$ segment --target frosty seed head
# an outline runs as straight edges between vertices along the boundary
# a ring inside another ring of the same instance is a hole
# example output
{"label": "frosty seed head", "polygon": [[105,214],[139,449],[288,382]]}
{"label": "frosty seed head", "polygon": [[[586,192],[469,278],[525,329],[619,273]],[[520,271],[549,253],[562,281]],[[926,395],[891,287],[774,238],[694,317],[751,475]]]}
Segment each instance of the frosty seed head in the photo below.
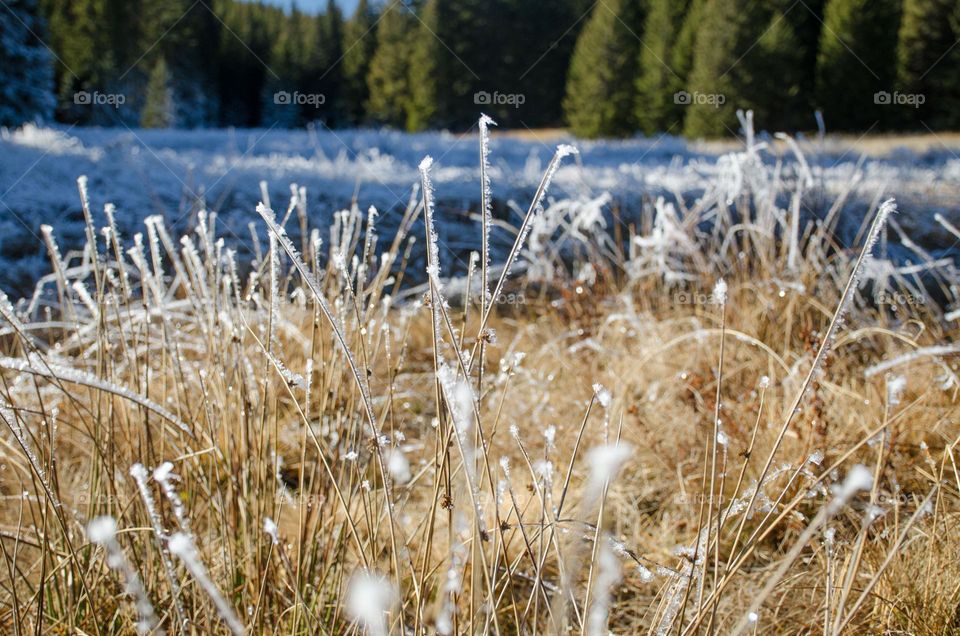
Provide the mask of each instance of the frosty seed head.
{"label": "frosty seed head", "polygon": [[590,480],[591,488],[596,489],[601,487],[613,479],[626,461],[632,454],[632,447],[625,444],[613,444],[595,447],[587,453],[587,462],[590,468]]}
{"label": "frosty seed head", "polygon": [[270,536],[274,544],[279,543],[278,528],[277,524],[270,518],[266,517],[264,520],[263,528],[265,533]]}
{"label": "frosty seed head", "polygon": [[365,571],[355,575],[349,584],[346,608],[349,615],[355,620],[360,623],[372,634],[386,634],[386,616],[394,602],[395,594],[393,588],[386,579],[370,572]]}
{"label": "frosty seed head", "polygon": [[172,474],[173,468],[174,468],[172,462],[166,461],[154,470],[153,477],[157,482],[164,482],[168,480]]}
{"label": "frosty seed head", "polygon": [[713,290],[712,297],[713,300],[716,304],[723,305],[727,303],[728,288],[727,284],[723,278],[721,278],[716,283]]}
{"label": "frosty seed head", "polygon": [[171,553],[185,560],[192,560],[195,556],[195,549],[192,541],[187,533],[177,532],[171,536],[168,542],[168,547]]}
{"label": "frosty seed head", "polygon": [[131,466],[130,471],[130,475],[134,477],[137,481],[146,480],[148,474],[147,471],[143,465],[139,463],[136,463]]}
{"label": "frosty seed head", "polygon": [[407,483],[412,477],[409,463],[403,452],[398,448],[391,448],[387,458],[387,469],[393,479],[399,483]]}
{"label": "frosty seed head", "polygon": [[86,533],[89,540],[94,543],[103,544],[113,541],[115,537],[117,529],[116,522],[114,518],[110,516],[100,516],[90,521],[87,526]]}
{"label": "frosty seed head", "polygon": [[887,396],[889,405],[894,406],[900,404],[901,398],[907,383],[906,377],[902,375],[898,375],[887,378]]}
{"label": "frosty seed head", "polygon": [[608,409],[612,402],[612,394],[602,385],[596,382],[592,387],[597,400],[604,409]]}

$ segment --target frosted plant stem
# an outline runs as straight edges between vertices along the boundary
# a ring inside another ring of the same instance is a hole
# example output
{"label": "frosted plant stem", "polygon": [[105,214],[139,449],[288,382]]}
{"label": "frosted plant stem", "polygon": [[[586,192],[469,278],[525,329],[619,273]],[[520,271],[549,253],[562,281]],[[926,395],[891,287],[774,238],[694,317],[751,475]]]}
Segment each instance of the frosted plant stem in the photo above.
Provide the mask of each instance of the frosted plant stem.
{"label": "frosted plant stem", "polygon": [[861,592],[853,606],[846,614],[844,619],[833,632],[834,636],[841,634],[857,612],[870,595],[873,589],[879,582],[883,573],[893,560],[900,554],[899,549],[906,540],[910,531],[917,520],[921,517],[930,501],[939,490],[939,485],[935,485],[930,491],[906,524],[900,532],[900,538],[890,549],[881,565],[873,575],[870,581]]}
{"label": "frosted plant stem", "polygon": [[[886,201],[880,206],[852,272],[848,280],[834,314],[809,371],[801,385],[789,409],[764,466],[757,481],[762,483],[771,467],[775,456],[804,399],[828,353],[848,307],[857,289],[864,265],[869,257],[889,214],[897,209],[892,199]],[[759,492],[755,490],[747,506],[747,512],[742,516],[737,535],[741,533]],[[737,546],[733,545],[729,554],[733,554]]]}
{"label": "frosted plant stem", "polygon": [[[441,330],[445,320],[449,328],[449,319],[444,310],[440,279],[439,253],[433,217],[434,208],[433,189],[429,173],[433,159],[427,156],[420,164],[421,178],[424,202],[425,223],[428,243],[427,260],[427,270],[431,292],[431,309],[433,316],[434,362],[436,378],[436,397],[438,410],[441,404],[441,393],[446,399],[446,403],[452,412],[458,448],[463,459],[469,494],[474,510],[474,531],[477,538],[482,528],[483,519],[477,496],[479,491],[476,482],[476,463],[474,453],[469,447],[469,437],[464,429],[468,419],[472,419],[476,408],[476,401],[469,387],[469,372],[459,384],[447,365],[440,360]],[[477,546],[486,585],[488,590],[495,630],[500,633],[496,608],[492,606],[496,598],[495,573],[489,570],[485,551],[481,546]],[[458,351],[458,360],[462,369],[463,362]],[[491,475],[487,464],[487,476]],[[465,390],[467,399],[462,399]],[[469,399],[470,405],[464,404]]]}
{"label": "frosted plant stem", "polygon": [[752,622],[751,617],[755,615],[762,605],[764,601],[778,584],[813,536],[828,519],[839,513],[857,491],[868,489],[872,486],[872,473],[862,465],[855,465],[848,473],[837,495],[830,502],[823,506],[814,519],[794,543],[787,555],[782,559],[778,567],[768,579],[764,587],[754,598],[748,610],[731,633],[734,636],[739,636]]}
{"label": "frosted plant stem", "polygon": [[77,384],[112,394],[137,404],[166,420],[194,439],[197,439],[191,429],[171,412],[152,401],[126,388],[106,382],[91,374],[51,363],[45,363],[46,369],[40,369],[23,360],[5,357],[0,357],[0,368],[26,373],[60,381]]}
{"label": "frosted plant stem", "polygon": [[234,636],[244,636],[246,630],[233,609],[227,602],[209,576],[199,556],[191,538],[186,533],[178,532],[171,536],[168,543],[170,551],[180,559],[214,603],[218,613]]}
{"label": "frosted plant stem", "polygon": [[[480,138],[480,162],[482,229],[481,262],[481,304],[480,315],[485,316],[487,308],[494,300],[490,297],[489,280],[490,257],[489,252],[489,241],[492,222],[491,182],[489,172],[489,126],[497,124],[489,117],[483,114],[479,120]],[[477,379],[478,394],[482,394],[482,381],[484,373],[484,363],[485,345],[481,342],[479,352],[478,381]]]}
{"label": "frosted plant stem", "polygon": [[[716,489],[718,444],[721,433],[720,426],[723,375],[724,371],[727,292],[727,283],[721,278],[716,285],[713,294],[714,300],[721,305],[721,330],[717,382],[711,441],[710,492],[708,502],[707,525],[708,547],[713,526],[714,518],[714,497],[716,492],[718,514],[722,503],[722,481],[719,490]],[[719,570],[719,551],[720,539],[718,518],[712,583],[715,591],[717,582],[717,574]],[[707,568],[709,563],[709,555],[705,555],[703,568],[702,583],[706,581]],[[711,622],[708,631],[713,635],[713,618],[716,612],[716,604],[712,604]],[[698,602],[698,611],[702,610],[702,594],[702,585]]]}
{"label": "frosted plant stem", "polygon": [[[301,258],[284,230],[277,225],[272,211],[261,203],[256,209],[266,223],[270,231],[277,239],[279,244],[285,251],[316,300],[321,312],[333,331],[336,339],[344,354],[358,388],[371,434],[379,471],[385,485],[389,484],[389,478],[384,460],[380,441],[381,435],[369,394],[369,389],[357,365],[352,351],[347,343],[338,319],[333,313],[317,281]],[[393,548],[392,556],[397,589],[401,590],[398,549],[396,539],[394,508],[390,487],[385,487],[384,496],[389,520],[388,524]]]}
{"label": "frosted plant stem", "polygon": [[163,636],[164,632],[159,626],[159,620],[149,599],[145,589],[139,577],[125,556],[116,538],[117,527],[114,518],[107,516],[96,518],[89,523],[86,529],[86,534],[90,541],[104,547],[107,553],[107,565],[119,574],[124,584],[124,591],[134,599],[139,619],[136,625],[137,632],[142,635],[153,634],[157,636]]}
{"label": "frosted plant stem", "polygon": [[[567,156],[578,152],[576,148],[568,145],[560,145],[545,172],[523,221],[500,276],[492,294],[491,298],[496,299],[502,291],[505,282],[528,234],[535,213],[541,210],[544,198],[563,158]],[[477,342],[474,347],[474,352],[471,356],[469,369],[472,369],[477,349],[483,341],[482,336],[486,328],[493,304],[492,301],[483,313],[479,329]]]}
{"label": "frosted plant stem", "polygon": [[87,187],[87,176],[80,176],[77,180],[78,189],[81,201],[81,205],[85,224],[85,230],[87,245],[91,261],[91,265],[94,275],[96,290],[98,294],[101,292],[101,274],[99,270],[99,252],[97,247],[96,238],[89,202]]}
{"label": "frosted plant stem", "polygon": [[147,483],[148,473],[142,464],[136,463],[131,467],[130,474],[134,478],[141,498],[145,505],[160,555],[162,564],[170,586],[175,612],[183,630],[187,629],[187,620],[180,593],[180,585],[173,566],[166,543],[167,537],[163,529],[160,516],[156,508],[154,500]]}

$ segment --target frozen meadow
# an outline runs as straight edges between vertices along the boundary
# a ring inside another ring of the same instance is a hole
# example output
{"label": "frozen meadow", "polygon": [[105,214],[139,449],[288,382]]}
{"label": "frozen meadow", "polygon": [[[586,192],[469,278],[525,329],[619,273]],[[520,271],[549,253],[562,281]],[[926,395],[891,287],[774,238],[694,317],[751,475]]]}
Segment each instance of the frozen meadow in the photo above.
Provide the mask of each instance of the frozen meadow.
{"label": "frozen meadow", "polygon": [[[83,218],[75,185],[78,176],[87,175],[94,220],[104,222],[103,205],[114,203],[119,234],[128,238],[141,229],[144,217],[160,215],[174,232],[191,228],[199,208],[218,213],[219,230],[242,254],[255,255],[250,228],[264,181],[273,201],[288,201],[291,183],[307,189],[307,213],[315,226],[328,225],[334,213],[355,201],[362,210],[374,205],[380,214],[377,225],[381,235],[394,232],[419,182],[418,165],[424,156],[433,156],[441,252],[452,259],[452,272],[463,274],[470,251],[479,249],[477,212],[480,198],[477,132],[409,134],[385,130],[334,131],[318,128],[298,132],[275,129],[170,131],[29,126],[0,133],[0,288],[27,293],[49,262],[38,227],[49,223],[65,252],[83,244]],[[581,154],[558,169],[547,201],[582,210],[579,222],[612,231],[619,220],[623,236],[658,195],[691,206],[702,196],[728,199],[740,191],[749,176],[741,169],[746,140],[719,145],[697,144],[673,137],[590,142],[574,141],[560,134],[531,132],[524,135],[496,135],[491,138],[490,163],[494,216],[503,223],[493,228],[491,252],[498,255],[513,242],[509,227],[516,225],[558,143],[574,143]],[[842,245],[851,246],[863,222],[865,209],[888,196],[897,196],[900,205],[899,226],[935,258],[955,256],[954,237],[934,218],[937,213],[959,226],[960,158],[944,145],[934,143],[929,150],[914,152],[895,147],[865,157],[845,142],[828,138],[797,139],[796,145],[760,135],[754,143],[765,170],[786,186],[800,178],[808,181],[800,213],[823,218],[837,202],[842,213],[836,232]],[[901,264],[913,260],[895,229],[890,238],[891,256]],[[789,208],[789,200],[777,200],[779,207]]]}

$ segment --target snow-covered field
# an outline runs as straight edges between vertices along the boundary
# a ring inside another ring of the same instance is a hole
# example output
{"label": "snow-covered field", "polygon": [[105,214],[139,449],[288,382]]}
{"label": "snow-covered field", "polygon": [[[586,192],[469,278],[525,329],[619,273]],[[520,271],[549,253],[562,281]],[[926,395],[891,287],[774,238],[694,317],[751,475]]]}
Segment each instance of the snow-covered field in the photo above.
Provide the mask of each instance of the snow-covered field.
{"label": "snow-covered field", "polygon": [[[284,208],[293,182],[307,189],[309,214],[320,221],[355,198],[363,210],[374,204],[382,214],[378,226],[383,233],[396,225],[419,180],[417,165],[426,154],[435,159],[434,180],[441,207],[440,231],[444,244],[455,252],[475,248],[478,232],[467,228],[480,196],[477,134],[440,133],[408,134],[389,131],[350,131],[222,130],[170,131],[31,127],[0,133],[0,288],[22,292],[49,267],[38,227],[51,224],[64,252],[82,243],[83,223],[75,179],[87,174],[92,205],[101,226],[103,204],[115,203],[119,230],[127,239],[142,228],[142,218],[159,213],[173,229],[192,223],[200,205],[218,213],[219,230],[243,245],[250,244],[248,224],[255,219],[261,181],[266,181],[275,207]],[[552,185],[551,199],[592,200],[627,224],[643,203],[658,195],[689,198],[711,190],[738,192],[744,178],[732,146],[722,151],[671,137],[622,141],[584,142],[532,133],[521,138],[505,135],[493,137],[491,181],[499,217],[514,222],[513,205],[525,209],[558,143],[574,143],[582,153],[562,165]],[[787,180],[809,178],[807,209],[824,212],[840,194],[850,189],[844,210],[854,233],[871,203],[885,196],[897,196],[902,213],[898,221],[914,240],[937,256],[957,254],[951,238],[933,219],[935,212],[960,225],[960,158],[948,149],[918,153],[895,149],[883,156],[862,157],[837,141],[798,140],[810,172],[787,143],[770,143],[762,153],[764,165]]]}

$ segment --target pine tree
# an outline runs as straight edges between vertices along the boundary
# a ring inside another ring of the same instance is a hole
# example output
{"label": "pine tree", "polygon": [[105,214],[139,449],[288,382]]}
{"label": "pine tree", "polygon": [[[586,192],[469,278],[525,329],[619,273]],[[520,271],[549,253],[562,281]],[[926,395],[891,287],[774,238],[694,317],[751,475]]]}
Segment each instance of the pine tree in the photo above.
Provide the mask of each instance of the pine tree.
{"label": "pine tree", "polygon": [[321,119],[329,126],[341,124],[343,71],[341,62],[343,57],[343,18],[342,13],[334,0],[328,0],[325,12],[317,18],[317,35],[313,58],[310,63],[307,76],[302,78],[301,85],[309,93],[323,96],[323,103],[318,106],[314,103],[306,103],[301,112],[306,121]]}
{"label": "pine tree", "polygon": [[55,71],[58,119],[72,123],[94,123],[98,110],[87,105],[76,103],[75,96],[82,91],[91,92],[103,89],[105,70],[111,64],[108,56],[103,54],[101,25],[103,21],[104,8],[102,0],[44,0],[43,7],[47,18],[50,35],[49,41],[57,56]]}
{"label": "pine tree", "polygon": [[450,37],[453,28],[453,0],[427,0],[420,14],[420,23],[417,29],[410,55],[410,97],[406,104],[406,129],[412,131],[449,126],[452,119],[452,98],[455,92],[452,83],[457,81],[458,69],[454,69],[450,59],[457,53],[447,48],[455,44],[454,38]]}
{"label": "pine tree", "polygon": [[[745,63],[766,26],[770,23],[770,10],[764,3],[748,0],[712,0],[704,5],[694,48],[694,57],[687,91],[679,96],[678,101],[686,104],[687,112],[684,121],[684,133],[691,137],[711,137],[726,136],[736,129],[737,121],[735,113],[738,108],[749,107],[748,96],[750,81],[749,63]],[[764,81],[776,83],[775,76],[767,76]]]}
{"label": "pine tree", "polygon": [[319,109],[310,104],[311,110],[307,110],[309,104],[297,102],[298,94],[311,95],[320,93],[319,75],[323,72],[317,70],[318,64],[317,41],[320,34],[315,19],[295,9],[284,20],[282,30],[274,41],[269,58],[269,74],[264,85],[262,96],[262,125],[293,129],[320,116]]}
{"label": "pine tree", "polygon": [[376,46],[376,13],[369,5],[368,0],[360,0],[352,17],[346,24],[344,35],[343,72],[343,82],[345,119],[351,124],[356,125],[363,122],[365,114],[364,108],[369,96],[369,92],[366,81]]}
{"label": "pine tree", "polygon": [[689,76],[693,66],[697,34],[699,29],[707,0],[691,0],[676,41],[671,49],[670,64],[679,78],[683,80],[684,84],[689,81]]}
{"label": "pine tree", "polygon": [[[773,131],[793,131],[813,121],[813,101],[811,95],[813,87],[813,71],[811,50],[815,51],[817,43],[816,30],[812,36],[806,28],[808,20],[814,19],[806,9],[798,10],[793,0],[768,0],[770,11],[758,26],[762,32],[732,72],[739,79],[742,102],[739,106],[754,110],[754,120],[759,127]],[[808,41],[802,38],[809,35]]]}
{"label": "pine tree", "polygon": [[411,41],[409,35],[414,29],[416,21],[403,3],[390,3],[381,18],[377,32],[375,52],[371,62],[367,78],[369,96],[366,109],[368,117],[374,122],[395,127],[402,127],[406,124],[407,103],[409,96],[409,67],[411,51]]}
{"label": "pine tree", "polygon": [[821,34],[817,68],[817,93],[818,101],[828,127],[841,130],[866,130],[887,125],[893,120],[894,113],[889,105],[877,103],[883,92],[893,93],[896,49],[888,44],[896,41],[900,18],[900,0],[828,0],[824,12],[824,26]]}
{"label": "pine tree", "polygon": [[281,9],[266,5],[243,2],[235,2],[231,0],[213,6],[226,26],[221,30],[217,47],[215,66],[219,69],[217,75],[220,110],[220,124],[228,126],[259,126],[262,122],[267,78],[273,78],[271,51],[274,45],[281,37],[285,23],[285,17]]}
{"label": "pine tree", "polygon": [[571,62],[564,103],[565,114],[573,132],[583,137],[620,136],[630,134],[634,129],[635,82],[644,15],[637,3],[629,0],[614,0],[595,4],[588,23],[578,39]]}
{"label": "pine tree", "polygon": [[46,31],[35,0],[9,0],[5,10],[0,11],[0,126],[17,126],[33,118],[51,119],[55,105],[52,57],[39,38]]}
{"label": "pine tree", "polygon": [[[644,28],[644,44],[640,52],[638,77],[636,84],[636,96],[635,117],[638,126],[644,133],[649,135],[659,132],[679,133],[682,129],[683,107],[675,103],[674,95],[684,87],[689,66],[683,62],[690,57],[677,50],[682,40],[680,36],[684,21],[693,3],[689,0],[652,0]],[[682,68],[675,65],[675,59],[681,61]],[[686,46],[690,47],[691,38],[687,37]]]}
{"label": "pine tree", "polygon": [[960,16],[960,4],[954,0],[904,0],[902,19],[899,34],[897,69],[899,91],[912,96],[916,96],[923,100],[923,105],[904,104],[895,106],[903,124],[922,130],[924,125],[933,129],[956,128],[960,125],[960,79],[956,74],[960,63],[960,48],[955,44],[960,37],[957,21]]}
{"label": "pine tree", "polygon": [[[411,82],[411,99],[408,105],[408,130],[428,128],[466,128],[474,125],[481,111],[486,110],[495,115],[519,104],[520,94],[537,79],[533,76],[521,80],[515,50],[511,47],[504,26],[507,15],[517,15],[512,10],[512,0],[428,0],[423,10],[410,64]],[[483,99],[483,92],[499,96],[496,104]]]}
{"label": "pine tree", "polygon": [[522,95],[522,103],[475,105],[469,119],[472,124],[481,110],[490,115],[502,126],[551,127],[563,125],[563,100],[567,75],[576,41],[587,19],[581,19],[593,3],[582,0],[494,0],[489,3],[485,43],[481,42],[477,60],[468,62],[481,77],[477,90],[498,90],[509,95]]}
{"label": "pine tree", "polygon": [[167,65],[163,57],[158,57],[149,77],[144,105],[141,115],[140,125],[145,128],[168,128],[173,126],[176,122],[173,91],[170,85],[170,77]]}

